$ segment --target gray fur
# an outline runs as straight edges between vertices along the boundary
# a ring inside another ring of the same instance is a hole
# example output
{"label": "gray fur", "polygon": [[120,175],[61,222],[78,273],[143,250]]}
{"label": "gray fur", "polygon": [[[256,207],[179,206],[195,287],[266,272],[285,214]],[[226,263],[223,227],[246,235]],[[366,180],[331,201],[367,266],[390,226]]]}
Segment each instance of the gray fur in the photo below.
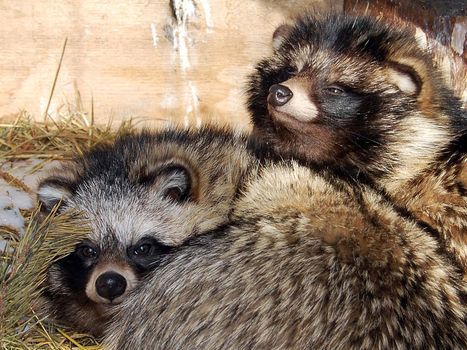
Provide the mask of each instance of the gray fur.
{"label": "gray fur", "polygon": [[[156,267],[159,256],[179,245],[192,236],[204,234],[223,226],[228,222],[233,201],[244,178],[257,162],[246,148],[247,141],[245,137],[220,128],[206,127],[197,130],[167,130],[151,133],[147,132],[123,136],[110,146],[99,146],[57,169],[41,182],[38,191],[38,197],[46,211],[61,200],[61,211],[73,209],[83,213],[92,232],[83,244],[96,250],[99,254],[95,259],[83,258],[78,247],[74,253],[50,267],[43,304],[45,311],[58,321],[97,335],[101,334],[108,319],[108,311],[127,297],[128,293],[137,286],[148,272]],[[124,277],[127,285],[124,294],[113,300],[104,299],[96,290],[96,279],[107,272],[116,272]],[[139,245],[150,243],[152,255],[142,258],[132,254]]]}
{"label": "gray fur", "polygon": [[438,244],[414,223],[401,217],[382,197],[369,188],[352,185],[324,171],[317,172],[295,165],[284,164],[265,168],[248,182],[242,195],[236,203],[230,227],[191,240],[164,258],[145,283],[120,305],[106,334],[104,344],[107,350],[144,349],[422,349],[464,349],[467,344],[466,324],[465,285],[456,280],[454,268],[438,254]]}

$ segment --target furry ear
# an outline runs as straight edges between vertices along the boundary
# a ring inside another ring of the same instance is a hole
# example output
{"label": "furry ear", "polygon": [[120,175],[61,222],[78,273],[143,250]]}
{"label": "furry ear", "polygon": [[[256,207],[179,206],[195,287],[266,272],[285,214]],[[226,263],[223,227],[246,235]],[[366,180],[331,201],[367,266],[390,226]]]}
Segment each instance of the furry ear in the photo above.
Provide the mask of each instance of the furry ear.
{"label": "furry ear", "polygon": [[73,191],[72,186],[67,179],[58,177],[56,176],[52,176],[41,181],[38,187],[37,194],[38,199],[41,205],[41,210],[47,213],[49,213],[54,207],[60,203],[61,207],[66,201],[71,196]]}
{"label": "furry ear", "polygon": [[178,165],[171,165],[165,169],[167,176],[166,181],[162,188],[162,192],[164,197],[178,202],[184,201],[189,198],[191,193],[192,187],[192,182],[191,177],[189,171],[185,167]]}
{"label": "furry ear", "polygon": [[194,190],[196,182],[196,176],[190,171],[188,166],[175,162],[169,162],[161,165],[152,170],[146,175],[140,178],[140,183],[156,188],[162,197],[178,202],[182,202],[193,198]]}
{"label": "furry ear", "polygon": [[281,25],[274,31],[272,39],[272,45],[274,50],[278,50],[285,41],[290,34],[293,28],[291,25],[287,24],[282,24],[284,25]]}
{"label": "furry ear", "polygon": [[399,63],[391,62],[387,69],[387,75],[390,82],[397,86],[400,91],[409,95],[417,96],[420,93],[422,85],[422,81],[420,77],[417,73],[412,67],[405,65]]}

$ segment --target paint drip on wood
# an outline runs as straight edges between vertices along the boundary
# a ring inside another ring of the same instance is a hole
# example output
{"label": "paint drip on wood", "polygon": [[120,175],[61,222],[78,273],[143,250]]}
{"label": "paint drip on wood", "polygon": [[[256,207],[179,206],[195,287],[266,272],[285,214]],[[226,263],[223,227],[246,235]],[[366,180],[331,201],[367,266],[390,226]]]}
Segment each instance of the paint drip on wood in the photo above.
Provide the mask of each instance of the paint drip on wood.
{"label": "paint drip on wood", "polygon": [[[192,31],[197,31],[196,35],[208,35],[214,31],[214,25],[209,0],[171,0],[170,3],[173,20],[173,25],[164,27],[166,38],[172,42],[173,48],[177,58],[177,64],[183,83],[181,94],[182,98],[182,103],[185,108],[185,114],[182,122],[187,126],[191,124],[190,121],[194,119],[196,126],[200,126],[202,121],[199,110],[199,101],[198,90],[193,81],[188,78],[190,70],[192,70],[194,64],[191,59],[195,43],[192,36]],[[204,21],[205,33],[199,33],[199,30],[190,24],[198,24],[198,28],[201,21]]]}

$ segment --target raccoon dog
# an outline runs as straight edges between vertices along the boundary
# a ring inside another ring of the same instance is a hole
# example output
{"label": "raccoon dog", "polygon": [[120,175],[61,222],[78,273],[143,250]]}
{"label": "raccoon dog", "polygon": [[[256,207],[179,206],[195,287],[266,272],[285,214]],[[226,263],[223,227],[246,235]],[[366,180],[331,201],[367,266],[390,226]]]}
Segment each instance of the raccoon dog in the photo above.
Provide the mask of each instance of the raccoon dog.
{"label": "raccoon dog", "polygon": [[55,320],[100,336],[108,319],[108,310],[126,298],[129,292],[137,286],[148,271],[156,267],[159,258],[191,236],[205,233],[223,226],[227,221],[237,189],[253,160],[246,148],[246,138],[221,129],[205,127],[199,130],[171,130],[154,133],[144,132],[140,134],[123,136],[110,146],[100,146],[58,169],[39,184],[38,197],[47,211],[61,200],[61,210],[76,209],[83,212],[92,230],[88,238],[79,244],[73,254],[50,266],[44,298],[45,309]]}
{"label": "raccoon dog", "polygon": [[385,191],[393,202],[429,227],[464,273],[467,267],[467,128],[467,116],[459,101],[445,85],[430,59],[418,46],[414,36],[370,18],[341,15],[329,15],[320,19],[308,16],[298,19],[294,25],[283,25],[275,31],[273,39],[274,50],[271,56],[259,62],[250,78],[248,92],[248,106],[254,125],[254,134],[284,156],[290,155],[317,163],[339,166],[347,172],[367,178]]}
{"label": "raccoon dog", "polygon": [[251,177],[235,204],[230,225],[220,230],[190,239],[160,259],[156,270],[151,272],[150,278],[116,308],[116,314],[106,333],[104,344],[108,350],[143,349],[430,349],[438,348],[465,349],[467,344],[466,323],[465,286],[459,282],[451,265],[439,255],[437,242],[414,223],[399,216],[383,198],[369,188],[354,186],[324,171],[316,172],[302,166],[281,164],[262,168],[257,176]]}

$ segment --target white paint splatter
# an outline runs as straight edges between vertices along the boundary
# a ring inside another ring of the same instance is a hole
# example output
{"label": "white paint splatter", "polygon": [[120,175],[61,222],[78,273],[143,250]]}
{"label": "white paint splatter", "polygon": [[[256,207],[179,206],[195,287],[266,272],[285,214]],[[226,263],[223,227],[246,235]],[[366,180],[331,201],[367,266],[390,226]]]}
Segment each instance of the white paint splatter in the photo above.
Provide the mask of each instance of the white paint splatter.
{"label": "white paint splatter", "polygon": [[[195,19],[196,13],[196,8],[194,0],[172,0],[172,6],[176,21],[176,25],[173,29],[173,47],[177,52],[183,80],[187,81],[187,85],[184,84],[183,102],[185,107],[185,112],[183,122],[185,126],[190,126],[190,120],[195,120],[195,126],[200,127],[202,122],[199,113],[199,100],[197,88],[192,81],[186,79],[186,71],[191,67],[189,55],[188,45],[191,39],[188,33],[188,26],[189,22]],[[205,16],[207,31],[212,30],[213,24],[210,6],[208,0],[200,0]],[[161,103],[166,106],[172,105],[173,100],[166,95]]]}
{"label": "white paint splatter", "polygon": [[208,33],[212,33],[214,27],[209,0],[199,0],[203,8],[204,13],[205,17],[206,27],[206,32]]}
{"label": "white paint splatter", "polygon": [[194,118],[196,127],[200,127],[202,122],[202,121],[199,115],[199,99],[197,89],[193,82],[189,80],[187,83],[187,87],[184,94],[184,105],[186,106],[185,110],[184,119],[184,124],[187,128],[190,124],[190,120]]}
{"label": "white paint splatter", "polygon": [[151,31],[153,43],[154,47],[157,48],[158,41],[159,39],[157,33],[157,31],[155,23],[151,23]]}
{"label": "white paint splatter", "polygon": [[161,108],[168,109],[172,109],[176,107],[177,101],[177,96],[173,94],[165,94],[162,99],[160,103]]}
{"label": "white paint splatter", "polygon": [[190,125],[189,118],[190,114],[192,113],[193,107],[191,104],[188,104],[186,107],[186,112],[184,116],[184,127],[188,127]]}
{"label": "white paint splatter", "polygon": [[187,26],[190,19],[194,18],[195,14],[195,3],[191,0],[173,0],[173,6],[177,22],[177,24],[174,30],[174,49],[178,51],[180,67],[182,68],[182,72],[184,72],[190,67],[190,63],[188,53],[188,48],[187,44],[190,39],[188,35],[188,31]]}

